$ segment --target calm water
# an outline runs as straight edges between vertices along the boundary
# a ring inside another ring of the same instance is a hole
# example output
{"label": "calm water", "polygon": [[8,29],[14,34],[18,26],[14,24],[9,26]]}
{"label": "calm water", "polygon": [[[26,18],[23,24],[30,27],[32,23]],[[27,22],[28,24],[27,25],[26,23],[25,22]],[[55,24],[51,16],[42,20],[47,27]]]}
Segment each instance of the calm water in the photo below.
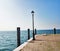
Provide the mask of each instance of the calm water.
{"label": "calm water", "polygon": [[[16,34],[17,36],[17,32],[15,31],[0,31],[0,51],[11,51],[17,47],[17,39],[16,41],[17,37]],[[27,31],[21,31],[21,44],[26,41],[27,41],[27,37],[28,35]],[[53,30],[37,30],[37,34],[45,34],[43,33],[49,34],[53,34]],[[60,34],[60,30],[57,30],[57,33]],[[31,30],[30,35],[32,38],[32,32]]]}

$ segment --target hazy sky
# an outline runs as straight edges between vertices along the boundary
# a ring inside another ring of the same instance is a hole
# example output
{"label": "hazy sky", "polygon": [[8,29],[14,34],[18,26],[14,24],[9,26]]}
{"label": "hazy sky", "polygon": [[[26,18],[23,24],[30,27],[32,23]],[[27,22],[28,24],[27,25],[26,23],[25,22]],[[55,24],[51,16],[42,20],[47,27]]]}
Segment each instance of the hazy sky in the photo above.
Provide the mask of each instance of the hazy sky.
{"label": "hazy sky", "polygon": [[54,27],[59,28],[60,28],[60,0],[0,0],[0,32],[2,30],[6,30],[4,31],[9,30],[16,30],[16,26],[17,28],[18,26],[22,28],[20,29],[28,29],[28,28],[32,29],[32,22],[31,11],[34,10],[35,12],[35,28],[40,29],[53,29]]}

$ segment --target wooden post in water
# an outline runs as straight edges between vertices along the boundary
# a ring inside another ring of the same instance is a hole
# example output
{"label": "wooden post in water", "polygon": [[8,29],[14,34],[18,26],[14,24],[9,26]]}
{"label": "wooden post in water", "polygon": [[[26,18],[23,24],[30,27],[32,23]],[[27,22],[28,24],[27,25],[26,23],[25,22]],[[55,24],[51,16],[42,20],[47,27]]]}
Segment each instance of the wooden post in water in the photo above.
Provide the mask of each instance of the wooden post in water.
{"label": "wooden post in water", "polygon": [[20,27],[17,27],[17,47],[20,46],[21,42],[20,41]]}
{"label": "wooden post in water", "polygon": [[28,41],[30,38],[30,29],[28,29]]}
{"label": "wooden post in water", "polygon": [[54,28],[54,34],[56,34],[56,28]]}
{"label": "wooden post in water", "polygon": [[35,36],[37,33],[36,28],[35,30]]}

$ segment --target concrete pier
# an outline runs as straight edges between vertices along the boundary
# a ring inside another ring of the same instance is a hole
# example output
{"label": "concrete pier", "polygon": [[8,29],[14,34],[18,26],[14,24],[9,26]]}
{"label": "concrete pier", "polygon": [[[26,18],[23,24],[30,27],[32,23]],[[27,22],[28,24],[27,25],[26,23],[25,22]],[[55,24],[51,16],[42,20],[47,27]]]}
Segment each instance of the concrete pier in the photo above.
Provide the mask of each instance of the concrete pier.
{"label": "concrete pier", "polygon": [[[32,40],[32,38],[29,42],[28,40],[25,46],[23,46],[22,50],[21,47],[19,51],[60,51],[60,34],[50,34],[48,35],[44,34],[42,35],[35,35],[35,40]],[[17,47],[17,49],[18,49],[18,48]],[[15,50],[14,49],[14,51],[15,51]]]}

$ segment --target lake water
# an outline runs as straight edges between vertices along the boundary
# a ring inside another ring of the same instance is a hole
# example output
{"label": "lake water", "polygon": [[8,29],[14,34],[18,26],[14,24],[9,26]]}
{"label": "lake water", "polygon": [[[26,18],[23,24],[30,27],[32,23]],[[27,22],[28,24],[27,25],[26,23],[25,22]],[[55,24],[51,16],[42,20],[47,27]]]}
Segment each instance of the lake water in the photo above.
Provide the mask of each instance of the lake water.
{"label": "lake water", "polygon": [[[0,31],[0,51],[11,51],[17,47],[17,32],[15,31]],[[24,31],[21,31],[21,44],[27,41],[28,37],[26,36],[28,36],[28,32],[26,30],[22,30]],[[45,34],[43,33],[49,34],[53,34],[53,30],[37,30],[37,34]],[[56,34],[60,34],[60,30],[55,31],[58,33]],[[32,37],[32,30],[30,33],[30,37]]]}

